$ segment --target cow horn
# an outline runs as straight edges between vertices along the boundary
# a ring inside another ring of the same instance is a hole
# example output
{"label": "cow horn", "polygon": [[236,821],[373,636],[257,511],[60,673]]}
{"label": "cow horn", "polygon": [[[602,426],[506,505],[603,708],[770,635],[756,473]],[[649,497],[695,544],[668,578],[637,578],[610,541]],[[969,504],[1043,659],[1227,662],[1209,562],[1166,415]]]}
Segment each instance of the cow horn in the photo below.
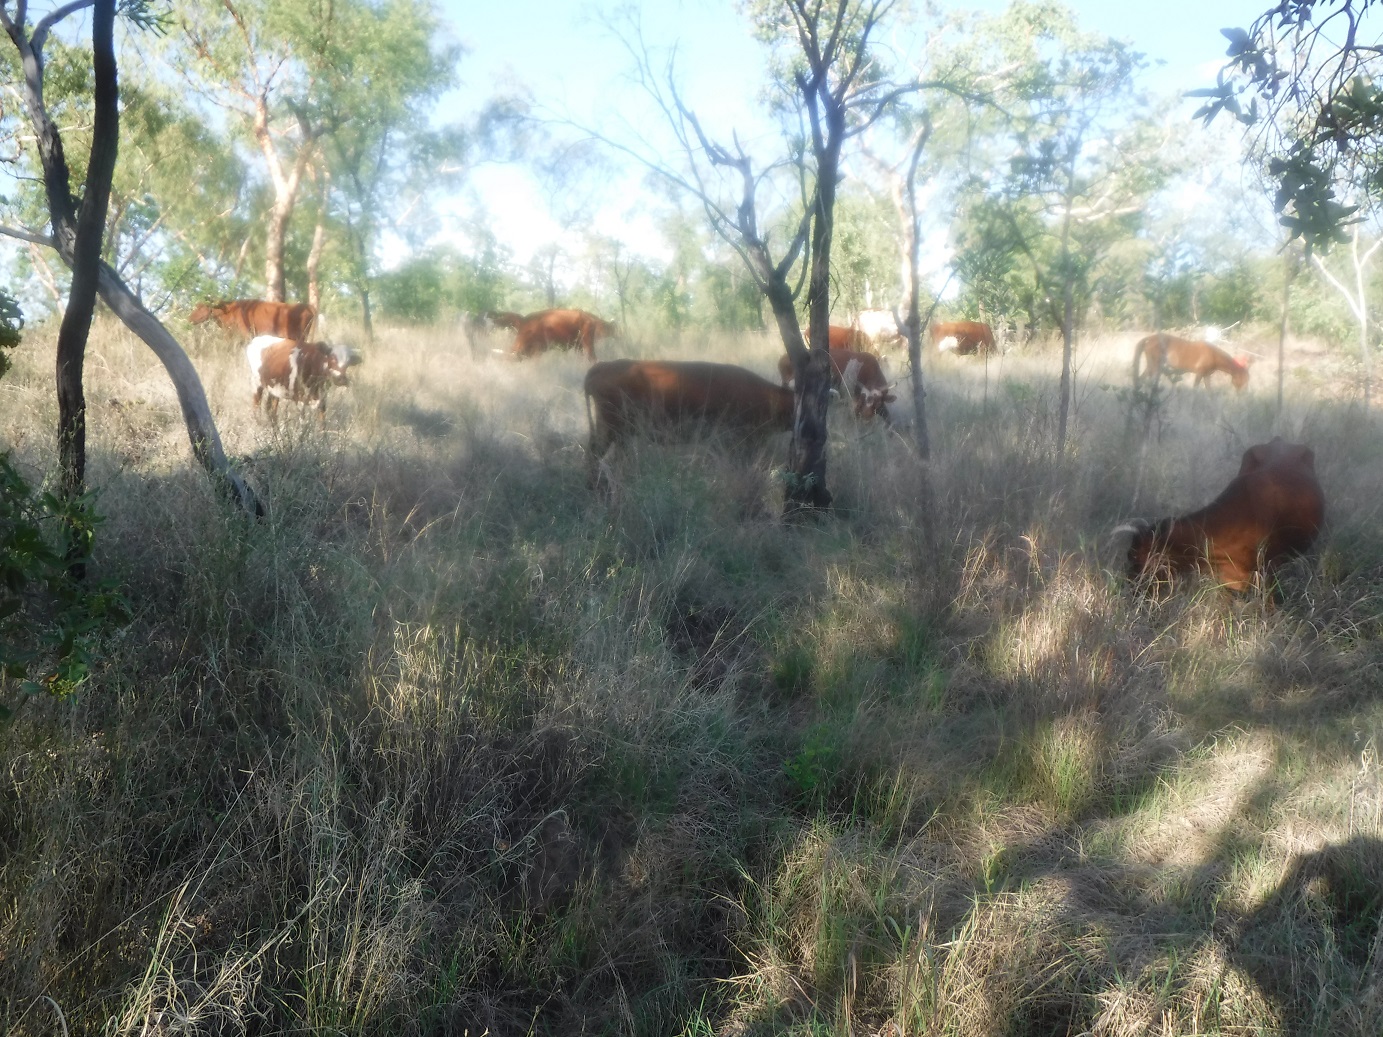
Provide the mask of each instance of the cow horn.
{"label": "cow horn", "polygon": [[1116,527],[1109,536],[1114,537],[1127,533],[1137,536],[1146,533],[1152,528],[1150,523],[1144,519],[1136,519]]}

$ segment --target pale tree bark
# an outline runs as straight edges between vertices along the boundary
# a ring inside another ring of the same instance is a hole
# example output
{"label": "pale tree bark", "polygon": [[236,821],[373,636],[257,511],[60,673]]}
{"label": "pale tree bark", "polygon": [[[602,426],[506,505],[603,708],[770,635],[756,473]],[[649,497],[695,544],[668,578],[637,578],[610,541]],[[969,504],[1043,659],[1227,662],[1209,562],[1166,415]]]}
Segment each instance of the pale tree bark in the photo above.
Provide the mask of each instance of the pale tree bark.
{"label": "pale tree bark", "polygon": [[1072,394],[1072,374],[1074,343],[1074,286],[1075,273],[1072,267],[1073,258],[1071,254],[1070,241],[1074,202],[1076,149],[1073,147],[1068,170],[1061,239],[1061,263],[1063,286],[1062,311],[1063,356],[1059,390],[1059,416],[1056,448],[1059,455],[1065,451]]}
{"label": "pale tree bark", "polygon": [[[930,460],[931,452],[925,405],[926,394],[922,365],[923,330],[930,325],[940,299],[940,292],[931,299],[925,318],[922,313],[921,256],[921,210],[916,181],[921,160],[933,131],[932,119],[925,110],[917,113],[920,123],[912,133],[906,155],[905,167],[901,170],[867,149],[863,152],[866,158],[885,179],[901,232],[898,239],[900,288],[903,306],[892,310],[896,325],[907,345],[914,415],[913,439],[921,461]],[[867,289],[866,306],[873,304]]]}
{"label": "pale tree bark", "polygon": [[52,269],[49,265],[38,244],[29,241],[26,245],[33,267],[39,279],[53,300],[55,307],[61,306],[63,297]]}
{"label": "pale tree bark", "polygon": [[285,301],[284,252],[288,226],[295,208],[303,177],[314,154],[316,134],[304,119],[299,119],[301,135],[297,152],[290,163],[284,162],[270,128],[267,93],[255,98],[253,129],[255,138],[265,159],[274,193],[274,201],[267,218],[265,250],[265,274],[266,296],[269,301]]}
{"label": "pale tree bark", "polygon": [[1284,251],[1284,281],[1280,309],[1279,336],[1276,379],[1277,383],[1276,416],[1280,424],[1284,403],[1285,358],[1285,346],[1289,325],[1289,304],[1291,287],[1299,271],[1300,254],[1288,244]]}
{"label": "pale tree bark", "polygon": [[313,168],[318,187],[319,202],[311,249],[307,258],[306,269],[308,285],[308,302],[319,314],[321,311],[320,264],[326,240],[326,223],[327,207],[330,195],[330,173],[324,164],[319,164]]}
{"label": "pale tree bark", "polygon": [[275,128],[271,97],[276,87],[275,80],[285,66],[286,60],[266,61],[241,10],[233,0],[220,0],[245,48],[244,79],[239,70],[227,67],[218,60],[211,42],[191,26],[184,27],[195,54],[212,69],[218,87],[234,100],[228,101],[212,96],[214,102],[248,122],[256,144],[263,156],[274,198],[265,220],[265,297],[270,301],[285,301],[284,255],[287,232],[302,186],[303,177],[316,152],[319,139],[327,127],[312,124],[303,109],[293,108],[298,138],[293,141]]}
{"label": "pale tree bark", "polygon": [[1368,340],[1368,306],[1364,274],[1368,264],[1383,243],[1383,237],[1376,241],[1361,254],[1359,224],[1354,224],[1350,243],[1354,282],[1353,292],[1328,269],[1318,253],[1312,252],[1311,259],[1323,275],[1345,300],[1359,326],[1359,343],[1361,363],[1363,368],[1363,404],[1366,412],[1370,408],[1371,392],[1372,358]]}

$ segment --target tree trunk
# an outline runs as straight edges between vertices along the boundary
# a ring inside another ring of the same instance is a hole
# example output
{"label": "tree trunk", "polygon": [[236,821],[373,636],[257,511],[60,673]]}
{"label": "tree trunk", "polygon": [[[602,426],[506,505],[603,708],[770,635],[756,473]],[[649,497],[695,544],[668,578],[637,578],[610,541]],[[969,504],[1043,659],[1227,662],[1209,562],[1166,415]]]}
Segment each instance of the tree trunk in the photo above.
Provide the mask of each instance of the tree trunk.
{"label": "tree trunk", "polygon": [[[118,148],[118,87],[113,35],[115,0],[94,0],[92,45],[94,82],[94,110],[93,137],[84,194],[76,219],[70,263],[72,275],[68,301],[60,326],[57,345],[56,374],[59,411],[58,446],[61,494],[70,502],[83,495],[85,484],[85,404],[83,386],[84,356],[96,301],[98,273],[110,190]],[[68,190],[68,169],[45,166],[45,178],[60,178],[62,191]],[[72,218],[71,210],[51,213],[54,227]],[[72,551],[81,551],[74,542]]]}
{"label": "tree trunk", "polygon": [[[1354,228],[1351,245],[1352,257],[1355,270],[1356,294],[1358,301],[1357,316],[1360,330],[1359,335],[1360,353],[1363,370],[1363,404],[1365,413],[1369,411],[1371,398],[1372,362],[1368,338],[1368,308],[1364,274],[1367,257],[1362,261],[1359,255],[1359,228],[1357,223]],[[1367,255],[1372,255],[1372,249]]]}
{"label": "tree trunk", "polygon": [[[1059,416],[1057,438],[1057,453],[1062,454],[1065,449],[1071,400],[1073,347],[1074,281],[1070,251],[1070,234],[1073,200],[1068,194],[1062,234],[1061,251],[1061,265],[1063,281],[1063,311],[1062,315],[1063,359],[1059,392]],[[1068,183],[1074,183],[1074,171]]]}
{"label": "tree trunk", "polygon": [[268,301],[285,302],[285,280],[283,258],[287,226],[293,210],[293,198],[280,198],[275,201],[270,213],[266,230],[265,267],[265,296]]}
{"label": "tree trunk", "polygon": [[931,452],[925,405],[926,395],[922,367],[922,329],[931,322],[940,298],[940,293],[932,300],[925,322],[920,313],[921,283],[919,269],[921,233],[921,215],[918,208],[916,188],[916,175],[919,163],[932,131],[931,119],[924,115],[924,121],[915,138],[903,192],[893,191],[894,203],[905,229],[903,264],[908,311],[904,322],[899,322],[895,311],[895,323],[901,323],[908,345],[909,364],[912,378],[911,392],[915,414],[913,437],[920,457],[924,462],[930,460]]}
{"label": "tree trunk", "polygon": [[[844,110],[828,101],[823,115],[827,130],[816,146],[817,164],[811,231],[811,250],[807,300],[810,341],[806,364],[797,363],[797,397],[792,438],[788,460],[789,476],[785,498],[785,516],[791,517],[804,511],[829,508],[833,499],[826,484],[829,397],[831,382],[831,366],[829,352],[830,256],[833,234],[833,215],[841,146],[844,135]],[[815,124],[817,98],[808,96]]]}
{"label": "tree trunk", "polygon": [[1281,302],[1277,364],[1277,385],[1276,418],[1280,426],[1284,403],[1285,353],[1285,341],[1288,333],[1290,289],[1296,274],[1296,257],[1289,247],[1284,254],[1284,282]]}
{"label": "tree trunk", "polygon": [[323,167],[318,175],[319,203],[313,238],[306,265],[308,303],[319,313],[321,312],[321,296],[319,272],[321,259],[324,249],[326,230],[326,215],[330,183],[330,174]]}
{"label": "tree trunk", "polygon": [[263,515],[263,508],[255,494],[226,458],[203,388],[195,368],[186,353],[164,326],[139,301],[111,268],[102,262],[99,269],[98,290],[101,298],[129,329],[150,347],[167,371],[175,387],[194,456],[222,487],[232,494],[241,508],[250,514]]}
{"label": "tree trunk", "polygon": [[274,192],[274,202],[270,212],[266,229],[265,268],[265,290],[267,301],[286,302],[284,266],[284,256],[287,228],[295,206],[302,178],[314,149],[314,136],[305,122],[300,119],[303,139],[291,169],[286,173],[270,132],[267,96],[261,96],[256,100],[253,132],[267,163]]}

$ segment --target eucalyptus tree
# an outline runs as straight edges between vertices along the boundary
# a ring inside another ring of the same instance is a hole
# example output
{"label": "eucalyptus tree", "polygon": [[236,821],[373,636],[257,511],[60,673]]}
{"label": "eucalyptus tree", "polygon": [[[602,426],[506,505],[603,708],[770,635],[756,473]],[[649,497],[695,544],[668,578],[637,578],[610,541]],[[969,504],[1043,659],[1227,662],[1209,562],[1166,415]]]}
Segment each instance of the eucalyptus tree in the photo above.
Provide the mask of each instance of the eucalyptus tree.
{"label": "eucalyptus tree", "polygon": [[454,183],[464,168],[466,134],[456,125],[434,128],[429,118],[439,98],[455,85],[461,49],[446,40],[436,6],[428,0],[384,0],[374,3],[336,3],[335,30],[319,44],[323,69],[318,103],[319,121],[329,127],[322,140],[332,191],[332,210],[347,232],[346,282],[360,301],[367,335],[372,333],[371,286],[377,271],[377,246],[385,230],[407,238],[435,231],[434,194]]}
{"label": "eucalyptus tree", "polygon": [[256,230],[246,214],[255,190],[242,157],[225,135],[174,90],[139,47],[126,47],[122,53],[126,77],[121,93],[121,162],[117,165],[112,186],[107,236],[107,257],[114,267],[156,310],[172,299],[213,293],[217,285],[239,280]]}
{"label": "eucalyptus tree", "polygon": [[1128,43],[1080,31],[1066,10],[1037,4],[1015,4],[997,43],[1004,59],[1021,69],[1009,82],[1005,103],[1013,119],[1005,133],[1013,151],[1003,175],[980,187],[978,205],[988,208],[989,232],[978,239],[987,248],[998,242],[1025,261],[1034,298],[1043,300],[1062,332],[1063,346],[1057,450],[1064,449],[1069,419],[1074,339],[1089,306],[1097,265],[1116,243],[1132,237],[1150,196],[1167,176],[1162,134],[1157,130],[1147,98],[1136,89],[1136,78],[1145,61]]}
{"label": "eucalyptus tree", "polygon": [[187,0],[176,8],[183,39],[193,58],[182,69],[193,89],[247,135],[262,158],[272,195],[264,227],[265,297],[278,302],[285,298],[284,251],[288,227],[320,138],[337,115],[320,108],[327,70],[326,52],[339,29],[336,4],[320,4],[295,0],[221,0],[219,5]]}
{"label": "eucalyptus tree", "polygon": [[436,3],[426,0],[235,0],[178,0],[179,47],[187,53],[182,72],[200,101],[219,112],[257,158],[269,197],[253,218],[263,222],[265,295],[279,301],[286,294],[286,261],[291,224],[311,182],[316,184],[314,225],[306,251],[312,292],[327,235],[342,227],[346,238],[344,280],[362,301],[367,329],[370,323],[369,291],[380,234],[386,229],[403,230],[410,219],[425,224],[429,194],[459,171],[460,138],[454,130],[433,130],[428,121],[437,98],[454,84],[460,48],[446,41]]}
{"label": "eucalyptus tree", "polygon": [[[44,188],[50,234],[25,226],[0,225],[1,234],[53,248],[73,275],[58,341],[59,448],[62,489],[67,496],[79,495],[84,488],[86,407],[81,383],[85,348],[97,294],[154,351],[174,380],[195,456],[210,471],[220,477],[247,510],[258,511],[256,497],[226,460],[200,381],[184,351],[101,255],[107,207],[119,144],[119,86],[114,42],[115,0],[77,0],[52,8],[31,25],[28,4],[20,0],[13,5],[0,1],[0,23],[18,55],[18,81],[13,85],[24,101],[29,133],[20,133],[15,114],[3,117],[3,133],[20,146],[13,159],[19,164],[37,162]],[[66,19],[89,8],[92,15],[92,113],[89,151],[79,199],[62,133],[50,113],[45,98],[45,49],[54,30]],[[126,2],[120,10],[139,26],[156,24],[146,3]]]}

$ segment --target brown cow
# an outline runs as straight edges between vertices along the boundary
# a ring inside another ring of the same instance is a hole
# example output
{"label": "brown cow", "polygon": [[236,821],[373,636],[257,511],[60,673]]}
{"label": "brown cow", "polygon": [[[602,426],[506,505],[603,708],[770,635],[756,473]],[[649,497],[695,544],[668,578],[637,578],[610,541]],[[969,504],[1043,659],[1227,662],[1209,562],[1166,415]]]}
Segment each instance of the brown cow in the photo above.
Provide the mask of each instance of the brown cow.
{"label": "brown cow", "polygon": [[194,308],[189,318],[190,323],[199,324],[213,318],[223,329],[242,332],[251,336],[266,335],[302,341],[310,336],[317,319],[317,311],[310,304],[293,304],[255,300],[235,300],[200,304]]}
{"label": "brown cow", "polygon": [[1228,374],[1236,390],[1242,390],[1248,383],[1249,373],[1247,360],[1232,357],[1224,351],[1204,341],[1192,341],[1165,334],[1154,334],[1145,337],[1136,344],[1133,362],[1133,375],[1135,387],[1140,383],[1140,366],[1144,367],[1143,376],[1155,373],[1163,367],[1195,374],[1194,385],[1208,385],[1208,377],[1217,371]]}
{"label": "brown cow", "polygon": [[829,350],[834,351],[848,350],[859,351],[868,351],[869,343],[866,337],[858,330],[854,328],[835,325],[828,325],[828,332]]}
{"label": "brown cow", "polygon": [[512,352],[515,357],[533,357],[541,354],[552,346],[571,349],[580,346],[589,362],[595,363],[595,344],[598,339],[616,336],[619,330],[615,324],[578,309],[549,309],[528,315],[516,328],[516,337]]}
{"label": "brown cow", "polygon": [[1179,518],[1165,518],[1152,525],[1142,520],[1119,527],[1114,533],[1133,533],[1127,555],[1129,578],[1166,581],[1176,574],[1197,570],[1210,572],[1224,587],[1244,591],[1259,572],[1271,578],[1281,561],[1307,550],[1316,538],[1324,518],[1324,496],[1315,475],[1313,451],[1305,445],[1289,444],[1277,436],[1270,443],[1253,446],[1244,454],[1238,474],[1215,500],[1205,507]]}
{"label": "brown cow", "polygon": [[591,433],[589,457],[593,482],[598,463],[613,445],[623,442],[642,427],[655,435],[675,434],[682,427],[699,423],[732,428],[746,433],[791,429],[794,404],[792,392],[737,366],[710,362],[617,360],[594,364],[583,381]]}
{"label": "brown cow", "polygon": [[[832,349],[829,354],[832,366],[832,382],[835,387],[845,389],[847,380],[853,383],[850,387],[856,417],[864,421],[878,415],[886,422],[890,421],[886,405],[896,399],[883,373],[878,357],[871,353]],[[783,387],[789,387],[793,384],[795,372],[791,356],[785,353],[777,363]]]}
{"label": "brown cow", "polygon": [[940,351],[953,350],[958,355],[987,355],[995,350],[995,344],[992,328],[984,322],[962,320],[964,321],[934,322],[931,328],[931,336],[934,346]]}
{"label": "brown cow", "polygon": [[253,399],[253,408],[257,410],[266,392],[268,396],[267,410],[276,419],[278,399],[315,405],[320,421],[325,421],[325,391],[328,385],[349,385],[345,370],[351,360],[343,360],[331,346],[318,342],[301,342],[273,336],[260,336],[251,340],[246,349]]}
{"label": "brown cow", "polygon": [[497,328],[501,327],[516,330],[527,319],[524,315],[511,311],[498,311],[493,310],[485,312],[482,316],[489,326]]}

